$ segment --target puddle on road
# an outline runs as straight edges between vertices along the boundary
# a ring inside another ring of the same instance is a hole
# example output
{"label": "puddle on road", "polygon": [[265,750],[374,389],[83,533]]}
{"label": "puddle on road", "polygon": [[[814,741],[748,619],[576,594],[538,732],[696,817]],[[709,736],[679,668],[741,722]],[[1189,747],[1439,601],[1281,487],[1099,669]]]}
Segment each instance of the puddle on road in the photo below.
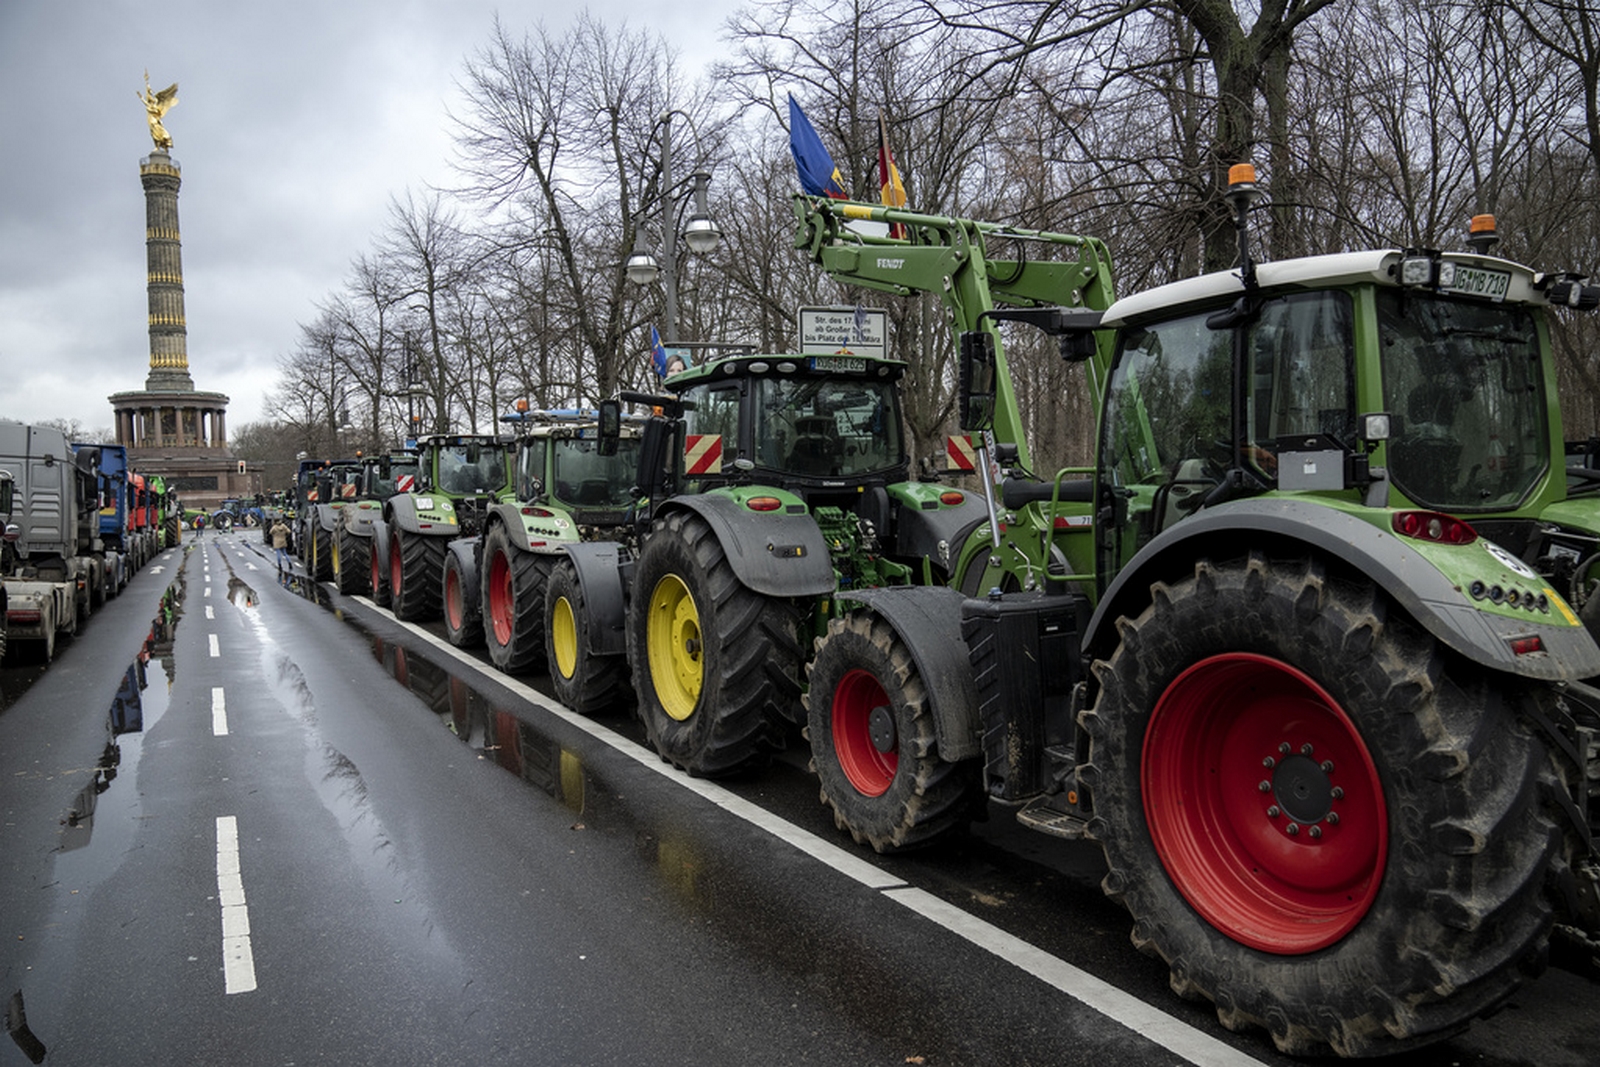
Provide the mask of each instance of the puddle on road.
{"label": "puddle on road", "polygon": [[[167,710],[174,678],[173,639],[182,615],[187,582],[182,568],[163,592],[143,645],[127,669],[108,709],[105,723],[106,741],[89,779],[77,793],[61,819],[62,827],[56,860],[56,880],[76,890],[91,887],[115,869],[130,842],[143,809],[136,783],[144,732],[156,723]],[[102,805],[101,797],[115,787],[117,805]]]}

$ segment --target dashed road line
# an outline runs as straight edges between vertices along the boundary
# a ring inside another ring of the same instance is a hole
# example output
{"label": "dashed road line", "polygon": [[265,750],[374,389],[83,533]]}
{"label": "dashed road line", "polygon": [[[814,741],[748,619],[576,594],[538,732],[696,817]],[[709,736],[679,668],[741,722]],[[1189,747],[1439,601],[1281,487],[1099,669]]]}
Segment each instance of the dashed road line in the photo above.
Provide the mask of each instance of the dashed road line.
{"label": "dashed road line", "polygon": [[223,687],[212,687],[212,723],[214,736],[225,736],[229,733],[226,711],[224,691]]}
{"label": "dashed road line", "polygon": [[218,635],[213,633],[208,635],[209,647],[209,655],[214,658],[220,657],[220,651]]}
{"label": "dashed road line", "polygon": [[217,876],[223,935],[223,964],[225,993],[230,995],[254,991],[257,987],[250,934],[250,928],[241,870],[236,816],[217,817]]}

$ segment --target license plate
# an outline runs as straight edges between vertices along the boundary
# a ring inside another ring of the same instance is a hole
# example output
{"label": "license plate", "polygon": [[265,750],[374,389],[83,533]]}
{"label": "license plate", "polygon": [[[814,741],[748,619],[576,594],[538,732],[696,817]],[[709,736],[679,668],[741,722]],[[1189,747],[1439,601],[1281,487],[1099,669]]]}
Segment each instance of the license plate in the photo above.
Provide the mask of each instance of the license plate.
{"label": "license plate", "polygon": [[1502,301],[1508,293],[1511,273],[1443,262],[1440,266],[1440,291],[1487,298],[1496,302]]}
{"label": "license plate", "polygon": [[863,358],[842,356],[817,356],[811,358],[810,363],[812,369],[821,371],[838,372],[850,372],[858,373],[866,371],[866,362]]}

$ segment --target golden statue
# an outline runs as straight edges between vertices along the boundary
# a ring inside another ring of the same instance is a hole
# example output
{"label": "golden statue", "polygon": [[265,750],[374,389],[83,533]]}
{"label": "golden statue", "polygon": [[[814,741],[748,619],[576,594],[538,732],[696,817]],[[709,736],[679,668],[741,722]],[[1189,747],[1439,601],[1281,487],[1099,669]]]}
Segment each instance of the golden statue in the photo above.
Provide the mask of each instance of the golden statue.
{"label": "golden statue", "polygon": [[173,140],[162,124],[161,120],[168,110],[177,104],[177,82],[157,93],[151,92],[147,70],[145,76],[145,87],[142,93],[136,93],[145,105],[151,136],[156,147],[160,149],[171,149]]}

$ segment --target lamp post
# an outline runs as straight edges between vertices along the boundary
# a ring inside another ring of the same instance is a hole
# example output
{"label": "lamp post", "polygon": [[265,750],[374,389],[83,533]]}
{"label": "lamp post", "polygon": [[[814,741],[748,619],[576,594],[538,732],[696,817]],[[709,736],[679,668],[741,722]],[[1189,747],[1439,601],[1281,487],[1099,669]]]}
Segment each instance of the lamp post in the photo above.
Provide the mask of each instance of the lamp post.
{"label": "lamp post", "polygon": [[[671,127],[673,115],[681,115],[689,122],[689,115],[679,110],[670,110],[662,116],[658,124],[662,130],[663,235],[664,267],[658,266],[656,259],[638,241],[625,266],[628,278],[636,284],[649,285],[664,269],[665,305],[665,327],[663,343],[670,346],[678,342],[678,302],[676,260],[676,199],[672,176]],[[706,200],[710,174],[705,170],[697,170],[690,176],[693,183],[694,211],[684,229],[684,237],[692,253],[703,254],[713,251],[721,237],[720,230],[708,214]]]}

